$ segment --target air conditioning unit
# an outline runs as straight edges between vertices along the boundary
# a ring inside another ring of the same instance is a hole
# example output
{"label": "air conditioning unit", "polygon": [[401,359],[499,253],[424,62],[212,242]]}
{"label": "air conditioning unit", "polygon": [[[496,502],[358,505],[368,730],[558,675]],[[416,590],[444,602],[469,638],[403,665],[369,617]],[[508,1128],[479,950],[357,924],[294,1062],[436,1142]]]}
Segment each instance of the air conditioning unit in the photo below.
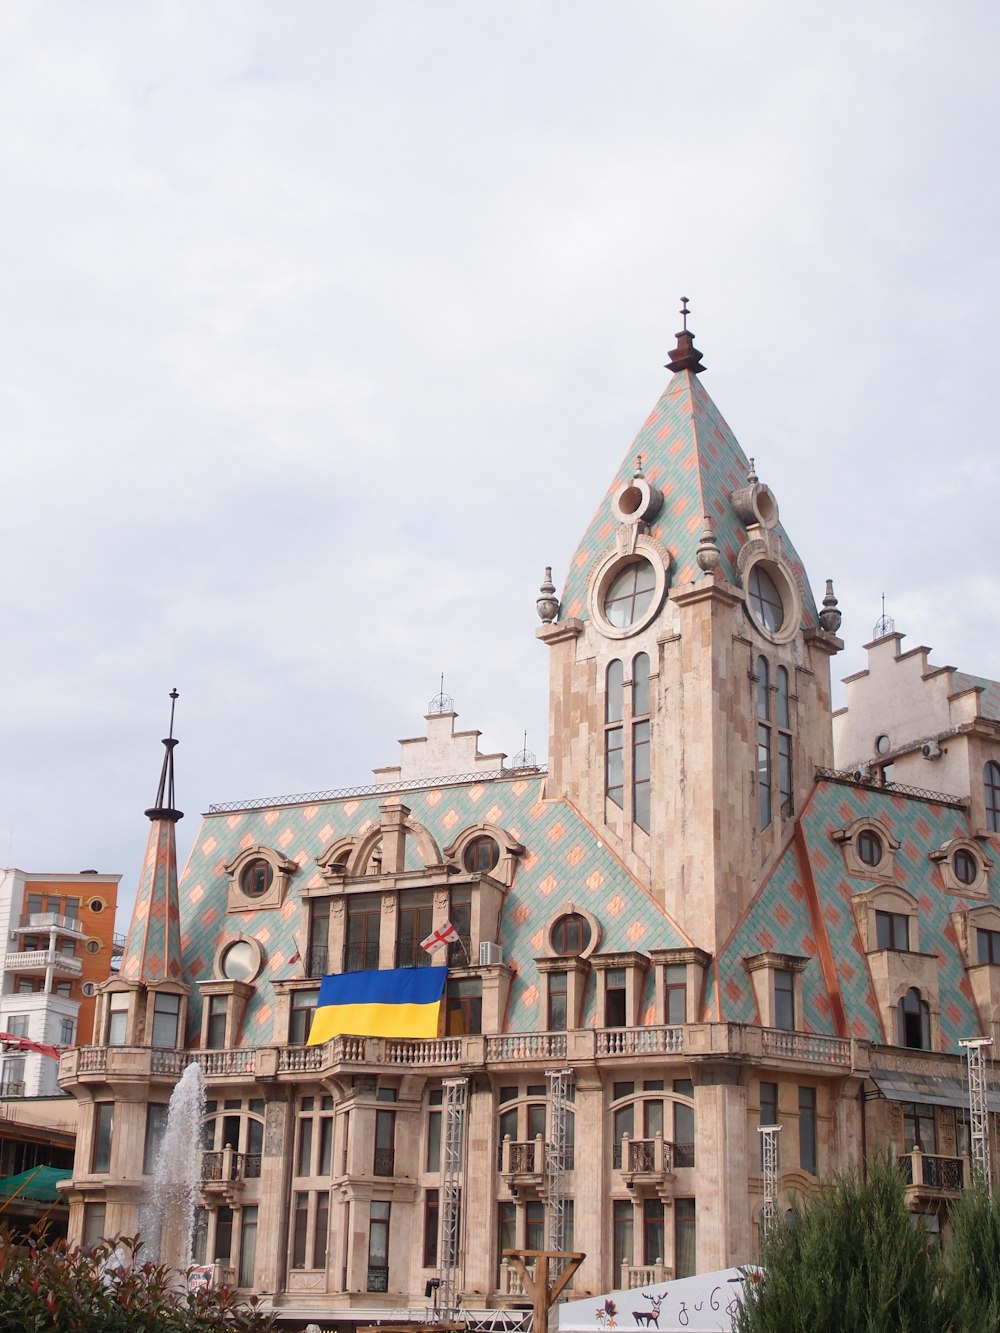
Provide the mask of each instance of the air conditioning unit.
{"label": "air conditioning unit", "polygon": [[922,745],[921,753],[923,757],[928,760],[935,760],[941,757],[943,752],[940,746],[935,742],[928,742]]}
{"label": "air conditioning unit", "polygon": [[502,964],[504,960],[503,949],[499,944],[486,941],[480,942],[479,957],[479,962],[481,966]]}
{"label": "air conditioning unit", "polygon": [[20,937],[19,932],[15,930],[11,930],[9,933],[9,941],[12,943],[17,943]]}
{"label": "air conditioning unit", "polygon": [[867,782],[872,780],[872,771],[870,766],[864,765],[854,770],[852,775],[855,782]]}

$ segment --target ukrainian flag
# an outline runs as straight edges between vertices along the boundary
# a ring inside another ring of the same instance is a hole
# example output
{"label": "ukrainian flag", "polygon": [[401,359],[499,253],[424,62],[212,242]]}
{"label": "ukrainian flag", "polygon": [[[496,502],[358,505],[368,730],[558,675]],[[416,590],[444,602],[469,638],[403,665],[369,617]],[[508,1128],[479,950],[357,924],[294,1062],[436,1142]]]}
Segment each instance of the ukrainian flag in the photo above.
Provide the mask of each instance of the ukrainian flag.
{"label": "ukrainian flag", "polygon": [[323,976],[307,1045],[319,1045],[340,1034],[397,1038],[437,1038],[447,973],[446,966],[364,971]]}

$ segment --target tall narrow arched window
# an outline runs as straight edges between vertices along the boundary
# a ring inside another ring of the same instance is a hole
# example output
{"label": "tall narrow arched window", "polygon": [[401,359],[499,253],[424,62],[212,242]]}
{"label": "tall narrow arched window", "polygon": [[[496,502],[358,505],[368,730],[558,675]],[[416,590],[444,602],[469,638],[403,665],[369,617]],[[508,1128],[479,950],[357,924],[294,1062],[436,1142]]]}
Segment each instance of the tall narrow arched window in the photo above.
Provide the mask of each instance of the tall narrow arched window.
{"label": "tall narrow arched window", "polygon": [[624,807],[624,775],[623,688],[624,670],[622,661],[616,659],[609,663],[606,675],[605,740],[605,792],[607,797],[620,808]]}
{"label": "tall narrow arched window", "polygon": [[782,818],[788,818],[794,813],[793,786],[791,720],[788,670],[780,665],[775,672],[776,698],[777,746],[779,811]]}
{"label": "tall narrow arched window", "polygon": [[987,827],[994,832],[1000,831],[1000,764],[994,761],[990,761],[984,767],[984,790]]}
{"label": "tall narrow arched window", "polygon": [[928,1002],[923,999],[918,988],[911,986],[899,1001],[898,1012],[899,1044],[908,1048],[929,1050],[931,1046],[930,1035],[930,1010]]}
{"label": "tall narrow arched window", "polygon": [[757,658],[757,683],[756,688],[758,725],[757,746],[757,768],[760,830],[766,828],[772,821],[771,758],[771,725],[770,674],[767,659],[762,655]]}
{"label": "tall narrow arched window", "polygon": [[648,834],[650,830],[650,663],[647,653],[638,653],[632,661],[632,774],[633,822]]}

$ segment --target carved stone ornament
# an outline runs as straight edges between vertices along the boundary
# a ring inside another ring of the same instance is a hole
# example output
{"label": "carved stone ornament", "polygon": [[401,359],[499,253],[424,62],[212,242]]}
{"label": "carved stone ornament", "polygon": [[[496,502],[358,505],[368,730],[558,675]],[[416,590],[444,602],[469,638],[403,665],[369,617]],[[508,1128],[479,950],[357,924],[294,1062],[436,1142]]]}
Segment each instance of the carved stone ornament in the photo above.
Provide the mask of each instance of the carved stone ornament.
{"label": "carved stone ornament", "polygon": [[396,910],[396,893],[383,893],[381,904],[382,914],[387,917],[395,915]]}
{"label": "carved stone ornament", "polygon": [[283,1153],[285,1118],[285,1105],[279,1102],[271,1102],[266,1106],[265,1115],[264,1140],[263,1151],[264,1155],[270,1157],[279,1156]]}
{"label": "carved stone ornament", "polygon": [[447,890],[437,890],[434,894],[434,908],[447,911],[449,904],[449,894]]}
{"label": "carved stone ornament", "polygon": [[545,624],[553,623],[557,618],[559,611],[559,600],[555,596],[555,586],[552,580],[552,567],[545,567],[545,575],[540,588],[540,595],[536,600],[536,607],[541,621]]}
{"label": "carved stone ornament", "polygon": [[696,560],[702,571],[709,575],[713,574],[720,561],[720,553],[715,532],[709,515],[706,514],[696,553]]}
{"label": "carved stone ornament", "polygon": [[842,614],[838,608],[838,600],[834,594],[833,583],[832,579],[827,579],[825,595],[823,599],[823,609],[820,613],[819,618],[821,626],[825,631],[834,634],[838,633],[842,620]]}

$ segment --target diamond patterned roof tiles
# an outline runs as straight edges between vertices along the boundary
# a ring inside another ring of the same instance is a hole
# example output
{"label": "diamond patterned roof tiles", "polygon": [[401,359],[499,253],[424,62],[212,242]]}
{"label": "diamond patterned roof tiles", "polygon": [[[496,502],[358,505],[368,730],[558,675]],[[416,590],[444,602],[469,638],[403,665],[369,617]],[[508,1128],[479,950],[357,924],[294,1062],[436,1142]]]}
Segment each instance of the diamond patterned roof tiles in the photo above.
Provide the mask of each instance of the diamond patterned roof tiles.
{"label": "diamond patterned roof tiles", "polygon": [[[641,455],[644,475],[663,495],[663,506],[652,521],[650,535],[670,552],[671,561],[670,581],[673,586],[693,581],[698,573],[695,557],[706,511],[711,516],[721,554],[719,572],[729,584],[740,585],[737,558],[748,534],[730,502],[731,492],[747,486],[748,459],[699,378],[687,370],[674,374],[622,461],[569,566],[561,601],[561,616],[588,619],[587,590],[594,571],[613,541],[615,524],[611,502],[616,491],[633,476],[637,457]],[[802,588],[804,626],[817,626],[817,609],[800,561],[779,522],[782,549]]]}

